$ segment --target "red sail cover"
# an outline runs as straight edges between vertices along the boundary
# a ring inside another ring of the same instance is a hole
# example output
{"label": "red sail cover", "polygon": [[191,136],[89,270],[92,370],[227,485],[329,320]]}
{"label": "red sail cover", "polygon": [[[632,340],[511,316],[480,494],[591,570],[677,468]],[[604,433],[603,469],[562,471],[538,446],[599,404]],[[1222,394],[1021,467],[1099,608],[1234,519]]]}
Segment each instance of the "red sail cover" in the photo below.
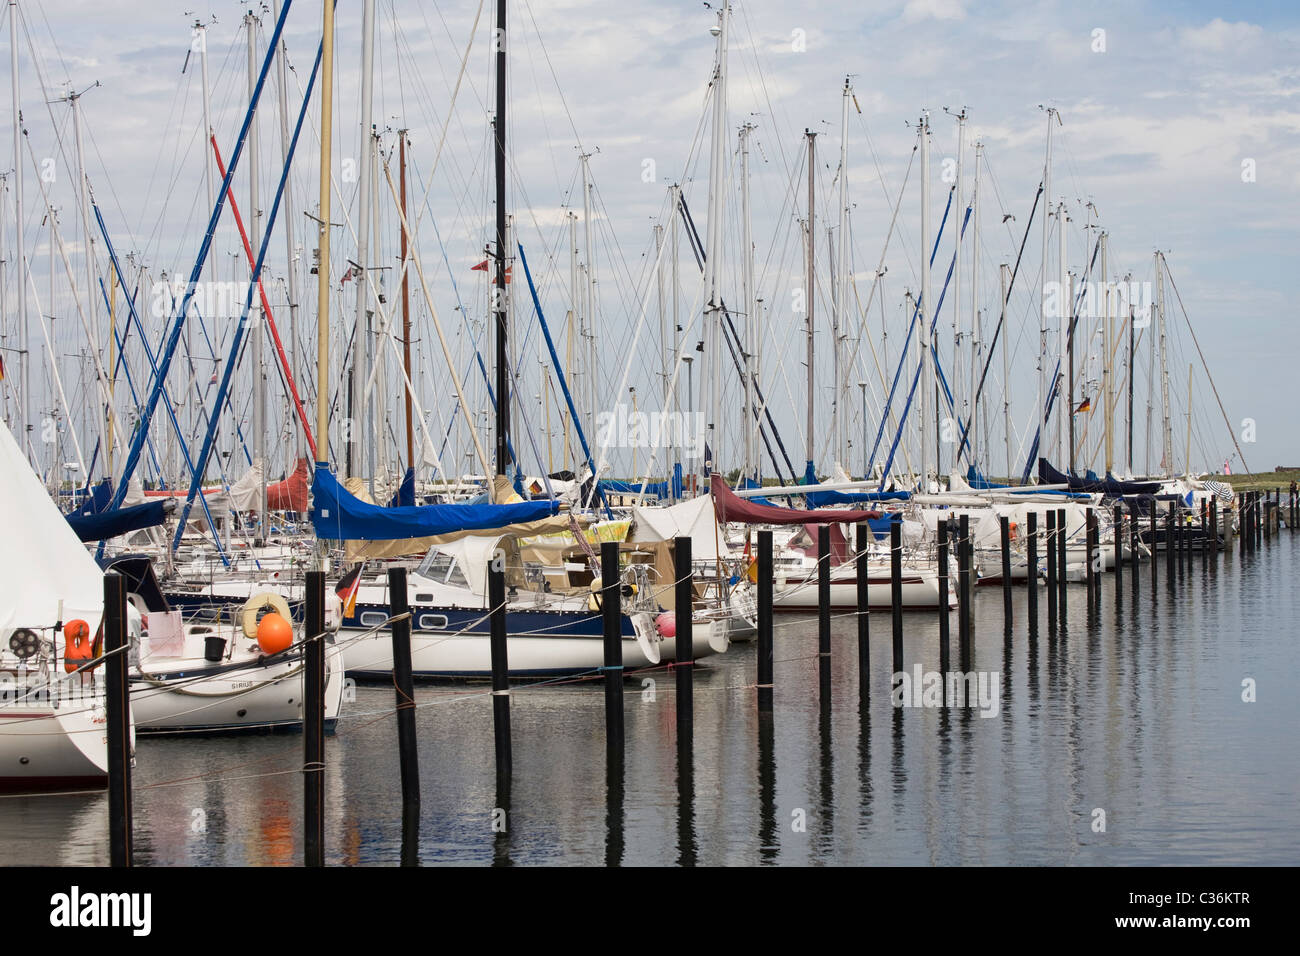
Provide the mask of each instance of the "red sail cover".
{"label": "red sail cover", "polygon": [[882,517],[882,512],[862,510],[801,510],[762,504],[737,497],[719,475],[713,473],[709,480],[716,515],[719,521],[752,524],[773,524],[778,525],[840,523],[859,523]]}
{"label": "red sail cover", "polygon": [[307,458],[299,458],[295,471],[284,480],[267,486],[267,510],[306,512],[308,508],[309,476],[310,478],[309,464]]}

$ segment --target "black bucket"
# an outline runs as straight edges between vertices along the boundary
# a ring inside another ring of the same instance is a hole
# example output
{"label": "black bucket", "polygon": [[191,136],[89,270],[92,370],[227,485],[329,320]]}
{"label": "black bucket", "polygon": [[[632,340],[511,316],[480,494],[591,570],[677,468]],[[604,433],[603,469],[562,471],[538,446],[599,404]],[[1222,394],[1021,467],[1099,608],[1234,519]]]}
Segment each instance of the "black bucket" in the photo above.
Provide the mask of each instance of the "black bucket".
{"label": "black bucket", "polygon": [[205,639],[205,659],[210,662],[220,662],[224,656],[226,644],[226,639],[219,636],[210,636]]}

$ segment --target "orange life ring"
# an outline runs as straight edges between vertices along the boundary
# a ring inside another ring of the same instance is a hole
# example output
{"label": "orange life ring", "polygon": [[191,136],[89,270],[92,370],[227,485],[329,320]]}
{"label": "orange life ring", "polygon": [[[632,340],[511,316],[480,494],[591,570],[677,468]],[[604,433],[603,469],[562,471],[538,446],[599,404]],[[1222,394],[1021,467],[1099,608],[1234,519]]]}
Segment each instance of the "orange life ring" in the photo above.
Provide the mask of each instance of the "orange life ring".
{"label": "orange life ring", "polygon": [[92,642],[88,623],[80,619],[73,619],[64,625],[65,648],[64,655],[66,673],[73,673],[93,658]]}

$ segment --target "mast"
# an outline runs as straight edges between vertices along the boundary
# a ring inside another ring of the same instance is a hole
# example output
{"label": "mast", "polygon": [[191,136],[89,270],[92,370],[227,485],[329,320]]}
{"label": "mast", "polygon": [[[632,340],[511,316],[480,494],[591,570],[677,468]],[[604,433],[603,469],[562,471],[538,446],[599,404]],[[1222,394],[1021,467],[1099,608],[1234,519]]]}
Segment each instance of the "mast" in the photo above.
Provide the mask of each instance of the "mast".
{"label": "mast", "polygon": [[1166,320],[1163,281],[1163,256],[1158,250],[1155,254],[1157,303],[1158,307],[1161,396],[1163,415],[1163,448],[1162,471],[1166,474],[1172,474],[1175,466],[1173,457],[1167,359]]}
{"label": "mast", "polygon": [[850,79],[846,77],[842,94],[840,167],[839,174],[839,221],[835,272],[833,326],[833,408],[836,461],[848,465],[846,420],[848,410],[843,398],[843,379],[847,370],[842,368],[843,338],[847,335],[849,309],[848,246],[847,143],[850,98],[852,94]]}
{"label": "mast", "polygon": [[[408,289],[408,275],[405,267],[408,251],[408,236],[405,224],[407,220],[406,130],[399,130],[400,199],[403,213],[403,219],[400,237],[400,260],[402,272],[402,285],[403,365],[406,379],[414,383],[411,377],[411,356],[410,352],[411,334]],[[403,384],[405,411],[406,447],[408,467],[415,468],[415,461],[413,447],[413,422],[411,393]]]}
{"label": "mast", "polygon": [[[295,219],[293,205],[293,190],[286,178],[286,185],[281,198],[284,214],[286,249],[286,272],[290,335],[289,367],[293,375],[297,377],[299,368],[297,324],[299,304],[298,275],[294,245]],[[282,37],[276,53],[282,164],[288,167],[291,136],[289,125],[285,43]],[[303,436],[299,429],[293,429],[295,458],[300,457],[303,449]],[[280,16],[281,0],[274,0],[273,15],[278,22]],[[205,169],[209,182],[210,191],[210,169]],[[204,57],[204,67],[206,75],[206,51]]]}
{"label": "mast", "polygon": [[[571,211],[567,213],[569,225],[570,274],[571,303],[567,318],[566,353],[565,358],[566,372],[574,368],[574,358],[573,354],[575,327],[580,331],[581,326],[578,314],[580,301],[578,282],[578,252],[576,228],[577,220],[576,214]],[[566,409],[563,413],[564,431],[564,459],[566,467],[574,463],[571,445],[571,433],[572,417]],[[570,378],[577,376],[570,372]]]}
{"label": "mast", "polygon": [[1057,220],[1058,226],[1060,307],[1058,311],[1058,382],[1054,383],[1058,395],[1056,424],[1057,444],[1057,467],[1067,466],[1073,470],[1072,426],[1073,422],[1073,370],[1071,366],[1072,346],[1069,334],[1069,323],[1072,301],[1067,255],[1067,214],[1064,199],[1058,205]]}
{"label": "mast", "polygon": [[[200,55],[203,115],[203,135],[204,177],[208,212],[214,208],[216,201],[213,179],[214,154],[207,147],[214,135],[210,114],[210,96],[206,34],[206,24],[196,18],[193,29],[192,43],[197,43]],[[190,377],[196,380],[192,332],[193,323],[187,322],[184,328],[186,354],[190,367]],[[288,140],[286,112],[287,108],[282,66],[281,71],[282,134],[284,155],[287,163]],[[191,435],[197,434],[200,411],[196,403],[190,403],[193,409],[189,425]],[[215,262],[211,259],[204,265],[210,282],[215,278]],[[277,23],[279,19],[280,0],[276,0],[275,7]],[[172,551],[168,549],[166,553],[169,561]],[[285,200],[287,202],[290,191],[286,190]]]}
{"label": "mast", "polygon": [[[1128,321],[1128,352],[1126,368],[1127,386],[1127,404],[1126,425],[1127,451],[1126,458],[1128,475],[1132,474],[1134,459],[1133,453],[1134,387],[1135,370],[1134,366],[1136,333],[1135,328],[1135,310],[1131,303]],[[1126,277],[1126,285],[1131,279],[1131,274]]]}
{"label": "mast", "polygon": [[[1153,323],[1155,319],[1155,303],[1147,303],[1148,314],[1147,327],[1151,329],[1152,334],[1148,335],[1148,382],[1146,416],[1146,447],[1145,476],[1149,477],[1153,474],[1151,459],[1151,455],[1153,440],[1153,407],[1155,388],[1155,368],[1156,338]],[[1158,252],[1155,256],[1156,265],[1158,271]]]}
{"label": "mast", "polygon": [[815,411],[814,336],[815,286],[814,270],[815,252],[815,139],[817,134],[806,129],[808,152],[808,211],[806,297],[806,374],[807,382],[806,459],[808,464],[813,464],[815,439],[814,432]]}
{"label": "mast", "polygon": [[923,112],[921,119],[921,262],[920,339],[921,385],[918,406],[918,414],[921,426],[920,465],[920,487],[923,492],[928,489],[928,464],[926,425],[928,399],[934,387],[931,366],[930,316],[932,311],[930,254],[931,240],[930,205],[930,128],[928,112]]}
{"label": "mast", "polygon": [[[1050,213],[1050,189],[1052,121],[1055,115],[1059,123],[1059,116],[1054,108],[1047,107],[1047,131],[1043,183],[1044,217],[1043,215],[1040,302],[1040,344],[1038,362],[1038,404],[1039,454],[1044,457],[1048,440],[1048,390],[1046,359],[1047,353],[1047,297],[1049,277],[1048,266],[1050,222],[1052,217]],[[1031,471],[1036,463],[1030,462]]]}
{"label": "mast", "polygon": [[1104,231],[1100,235],[1101,270],[1103,293],[1103,365],[1102,370],[1104,403],[1103,407],[1105,455],[1104,454],[1105,474],[1110,475],[1113,471],[1114,446],[1112,421],[1114,398],[1113,351],[1113,331],[1111,285],[1108,280],[1107,264],[1108,246],[1108,234]]}
{"label": "mast", "polygon": [[[955,394],[961,386],[961,371],[963,331],[960,327],[962,312],[962,224],[965,216],[964,199],[964,155],[966,111],[964,107],[957,115],[958,131],[958,144],[956,158],[955,199],[953,207],[956,214],[954,237],[952,329],[954,346],[951,372]],[[970,425],[969,411],[966,412],[968,433],[973,447],[975,435]],[[955,470],[959,466],[955,457],[950,466]],[[964,396],[960,408],[967,409],[967,400]]]}
{"label": "mast", "polygon": [[701,361],[701,406],[707,389],[708,396],[705,445],[712,452],[712,461],[705,460],[706,469],[719,468],[721,459],[718,425],[720,419],[721,379],[719,358],[721,334],[721,283],[724,194],[723,183],[726,166],[727,127],[726,64],[730,5],[724,0],[718,14],[719,25],[715,29],[718,40],[713,83],[713,120],[711,146],[705,275],[704,348]]}
{"label": "mast", "polygon": [[[672,210],[670,217],[671,292],[672,308],[672,347],[674,376],[678,365],[682,361],[681,346],[681,330],[679,308],[679,278],[678,271],[681,186],[675,182],[670,188]],[[680,415],[681,407],[678,384],[673,379],[671,399],[673,412]],[[680,450],[679,443],[673,442],[673,466],[680,465]]]}
{"label": "mast", "polygon": [[[1007,342],[1009,335],[1003,333],[1001,337],[1002,345],[1003,401],[1004,435],[1007,480],[1011,479],[1012,474],[1011,433],[1011,421],[1009,395],[1009,364]],[[1005,326],[1008,278],[1010,269],[1007,263],[1000,263],[1000,325]]]}
{"label": "mast", "polygon": [[[264,316],[261,310],[260,298],[254,295],[250,319],[253,324],[250,346],[252,358],[255,458],[260,464],[256,527],[254,537],[255,544],[262,545],[267,525],[267,471],[269,464],[266,454],[266,386],[264,362]],[[248,231],[251,248],[260,248],[260,212],[258,186],[259,142],[257,117],[253,117],[248,136],[250,201]],[[256,45],[256,29],[258,21],[251,11],[244,16],[247,33],[247,60],[250,101],[255,94],[259,68]]]}
{"label": "mast", "polygon": [[507,288],[506,283],[506,78],[506,0],[498,0],[495,41],[496,63],[496,109],[493,127],[495,139],[496,257],[496,285],[492,292],[492,303],[496,324],[496,473],[505,476],[509,462],[508,450],[510,393],[507,358],[508,352]]}
{"label": "mast", "polygon": [[[358,174],[357,268],[361,273],[355,277],[355,316],[349,382],[348,417],[351,423],[345,450],[346,472],[349,477],[357,476],[359,465],[355,457],[362,430],[358,426],[360,421],[365,421],[369,427],[363,430],[373,436],[376,429],[372,415],[368,411],[363,385],[368,382],[372,345],[371,315],[366,306],[369,293],[366,272],[369,262],[372,190],[369,145],[372,140],[374,20],[374,0],[364,0],[362,25],[361,102],[361,150]],[[376,464],[372,445],[368,444],[369,458],[368,465],[370,488],[373,495]]]}
{"label": "mast", "polygon": [[743,299],[746,318],[746,338],[744,352],[744,475],[756,479],[757,469],[755,450],[754,388],[755,378],[753,364],[758,332],[758,317],[754,299],[754,268],[749,185],[749,135],[755,127],[746,122],[740,129],[742,226],[742,271]]}
{"label": "mast", "polygon": [[[329,446],[329,340],[330,326],[329,303],[329,228],[331,193],[334,4],[327,0],[323,2],[322,55],[320,77],[321,133],[318,236],[319,262],[317,274],[317,420],[318,464],[325,464]],[[320,567],[325,565],[325,552],[319,551]]]}
{"label": "mast", "polygon": [[23,211],[23,163],[21,154],[22,132],[22,117],[20,107],[20,84],[18,64],[17,0],[9,0],[11,57],[11,79],[14,155],[14,191],[16,243],[15,256],[18,278],[18,322],[20,361],[19,375],[21,427],[19,440],[30,461],[30,406],[26,260]]}
{"label": "mast", "polygon": [[1189,362],[1186,420],[1186,456],[1185,475],[1190,477],[1191,473],[1190,463],[1191,449],[1191,410],[1193,378],[1193,367]]}
{"label": "mast", "polygon": [[[976,444],[978,437],[979,405],[978,384],[980,362],[979,358],[981,339],[979,274],[979,251],[980,247],[979,226],[979,179],[983,144],[977,140],[975,144],[975,171],[972,195],[972,227],[973,235],[971,263],[971,320],[970,375],[968,433],[971,437],[970,450],[970,461],[979,462]],[[954,460],[954,469],[959,464]]]}
{"label": "mast", "polygon": [[589,422],[594,423],[597,419],[597,362],[594,323],[594,286],[595,282],[591,236],[591,227],[589,159],[591,154],[581,154],[581,163],[583,188],[584,268],[585,281],[585,295],[581,329],[582,336],[586,338],[587,350],[587,381]]}

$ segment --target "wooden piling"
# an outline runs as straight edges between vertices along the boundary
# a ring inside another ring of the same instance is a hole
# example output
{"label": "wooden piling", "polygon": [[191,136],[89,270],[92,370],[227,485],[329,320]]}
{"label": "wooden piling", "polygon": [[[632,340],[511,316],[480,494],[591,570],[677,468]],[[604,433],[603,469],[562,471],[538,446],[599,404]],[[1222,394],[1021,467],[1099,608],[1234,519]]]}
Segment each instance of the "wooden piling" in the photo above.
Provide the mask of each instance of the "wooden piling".
{"label": "wooden piling", "polygon": [[1176,505],[1171,502],[1165,515],[1165,535],[1164,539],[1166,563],[1166,569],[1172,582],[1176,567],[1176,551],[1175,530],[1174,526]]}
{"label": "wooden piling", "polygon": [[1027,610],[1030,626],[1036,630],[1038,614],[1038,543],[1037,512],[1030,510],[1026,516],[1026,523],[1027,584],[1028,588],[1027,599]]}
{"label": "wooden piling", "polygon": [[619,542],[601,542],[601,603],[603,631],[604,686],[607,752],[613,753],[622,752],[624,745],[624,719],[621,590],[621,580],[619,570]]}
{"label": "wooden piling", "polygon": [[901,564],[902,556],[901,521],[893,520],[890,524],[892,643],[892,674],[901,674],[903,667],[902,587]]}
{"label": "wooden piling", "polygon": [[1211,560],[1217,560],[1218,549],[1219,523],[1217,509],[1217,498],[1211,498],[1208,504],[1208,537],[1204,545],[1209,548],[1208,555]]}
{"label": "wooden piling", "polygon": [[939,641],[939,670],[941,675],[946,675],[950,670],[950,656],[949,583],[949,558],[950,522],[946,519],[936,521],[937,545],[937,563],[939,598],[938,617]]}
{"label": "wooden piling", "polygon": [[133,822],[130,701],[128,685],[126,583],[121,573],[109,572],[103,576],[104,616],[105,694],[108,759],[108,799],[111,867],[133,867]]}
{"label": "wooden piling", "polygon": [[388,569],[389,610],[393,620],[391,632],[401,788],[404,808],[408,806],[418,806],[421,800],[420,793],[411,646],[411,624],[406,567],[395,566]]}
{"label": "wooden piling", "polygon": [[676,537],[674,543],[675,583],[676,663],[674,669],[676,681],[676,717],[677,737],[680,759],[682,746],[693,747],[693,615],[694,595],[690,537]]}
{"label": "wooden piling", "polygon": [[496,769],[498,783],[507,785],[512,776],[512,748],[510,719],[507,636],[506,595],[504,552],[498,550],[493,558],[488,577],[488,592],[490,612],[490,652]]}
{"label": "wooden piling", "polygon": [[999,520],[1001,555],[1002,583],[1004,610],[1004,625],[1009,628],[1012,620],[1012,592],[1010,524],[1008,515],[1001,515]]}
{"label": "wooden piling", "polygon": [[970,669],[973,618],[972,609],[973,550],[969,530],[969,515],[964,513],[958,517],[958,562],[959,586],[958,593],[959,609],[959,644],[961,660],[961,666],[964,671]]}
{"label": "wooden piling", "polygon": [[1058,612],[1063,623],[1066,615],[1067,597],[1067,510],[1063,508],[1057,510],[1058,584]]}
{"label": "wooden piling", "polygon": [[1093,508],[1088,508],[1085,513],[1085,541],[1086,563],[1085,576],[1087,597],[1090,608],[1095,601],[1097,589],[1097,577],[1095,571],[1095,562],[1099,556],[1097,548],[1096,533],[1097,529],[1095,514]]}
{"label": "wooden piling", "polygon": [[819,687],[821,699],[829,703],[830,691],[831,623],[830,588],[831,554],[829,525],[821,524],[818,528],[817,538],[818,552],[818,653]]}
{"label": "wooden piling", "polygon": [[[773,705],[773,560],[772,552],[773,536],[772,530],[760,530],[758,534],[757,629],[758,650],[757,671],[757,687],[758,707],[759,713],[771,713]],[[866,559],[860,559],[859,574],[865,574]]]}
{"label": "wooden piling", "polygon": [[305,605],[304,690],[303,698],[304,784],[304,862],[306,866],[324,866],[324,690],[325,574],[321,571],[309,571],[306,575]]}
{"label": "wooden piling", "polygon": [[1047,512],[1046,545],[1048,614],[1049,626],[1054,626],[1057,619],[1058,609],[1058,596],[1059,592],[1057,584],[1058,570],[1057,562],[1058,558],[1057,539],[1057,511],[1052,509]]}
{"label": "wooden piling", "polygon": [[857,525],[856,530],[857,555],[855,561],[859,691],[860,712],[864,714],[869,697],[870,659],[869,640],[869,572],[868,553],[871,536],[870,526],[864,522]]}

